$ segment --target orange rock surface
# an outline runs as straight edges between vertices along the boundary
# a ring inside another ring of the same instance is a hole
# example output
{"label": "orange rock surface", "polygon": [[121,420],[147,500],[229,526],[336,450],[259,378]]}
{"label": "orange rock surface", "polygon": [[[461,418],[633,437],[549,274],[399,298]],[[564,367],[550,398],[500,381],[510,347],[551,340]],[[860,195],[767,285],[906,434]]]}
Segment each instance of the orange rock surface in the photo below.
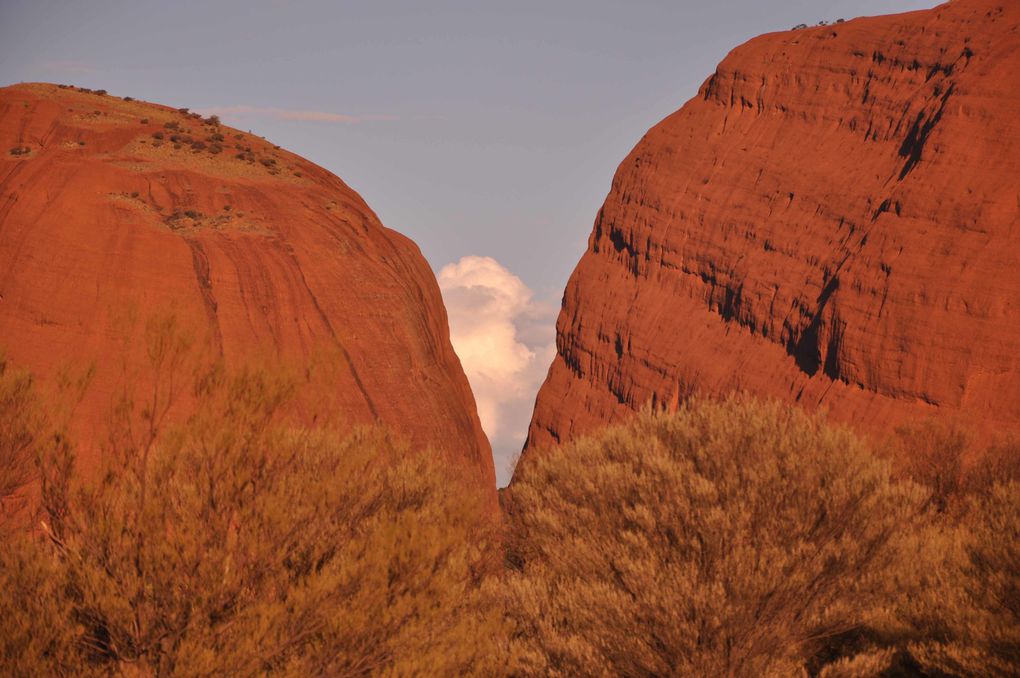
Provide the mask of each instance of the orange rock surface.
{"label": "orange rock surface", "polygon": [[831,417],[876,434],[906,420],[933,415],[952,417],[984,432],[1020,428],[1020,3],[1009,0],[957,0],[933,9],[761,36],[732,51],[689,103],[650,130],[619,168],[581,260],[569,281],[557,327],[558,353],[538,397],[527,444],[529,448],[568,439],[605,423],[619,420],[646,403],[667,404],[691,391],[717,394],[736,389],[830,411]]}
{"label": "orange rock surface", "polygon": [[96,379],[77,415],[86,435],[99,435],[123,364],[138,366],[144,359],[144,348],[131,339],[129,317],[170,310],[207,331],[229,365],[262,356],[297,366],[319,354],[334,356],[320,393],[303,395],[335,407],[353,424],[380,421],[420,444],[460,454],[495,503],[494,471],[489,445],[481,429],[469,385],[449,341],[447,318],[435,277],[413,242],[384,226],[355,192],[332,174],[261,139],[170,108],[52,85],[32,84],[0,88],[0,343],[14,363],[28,367],[45,381],[64,365],[96,360]]}

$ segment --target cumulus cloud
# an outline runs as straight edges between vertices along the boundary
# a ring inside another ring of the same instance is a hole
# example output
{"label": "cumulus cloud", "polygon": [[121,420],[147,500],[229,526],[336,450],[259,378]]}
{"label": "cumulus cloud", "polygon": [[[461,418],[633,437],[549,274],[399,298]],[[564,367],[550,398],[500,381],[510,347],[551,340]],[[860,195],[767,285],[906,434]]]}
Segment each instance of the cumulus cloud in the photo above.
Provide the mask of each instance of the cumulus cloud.
{"label": "cumulus cloud", "polygon": [[299,110],[270,107],[258,107],[246,105],[234,105],[202,108],[200,112],[207,115],[216,115],[226,117],[259,117],[286,120],[306,121],[351,124],[373,121],[385,121],[396,120],[397,116],[358,116],[331,112],[312,110]]}
{"label": "cumulus cloud", "polygon": [[509,478],[509,468],[525,439],[536,394],[555,353],[554,324],[558,306],[546,301],[538,300],[521,279],[490,257],[467,256],[440,269],[438,279],[450,320],[451,341],[460,359],[472,387],[482,425],[492,444],[498,480],[502,486]]}

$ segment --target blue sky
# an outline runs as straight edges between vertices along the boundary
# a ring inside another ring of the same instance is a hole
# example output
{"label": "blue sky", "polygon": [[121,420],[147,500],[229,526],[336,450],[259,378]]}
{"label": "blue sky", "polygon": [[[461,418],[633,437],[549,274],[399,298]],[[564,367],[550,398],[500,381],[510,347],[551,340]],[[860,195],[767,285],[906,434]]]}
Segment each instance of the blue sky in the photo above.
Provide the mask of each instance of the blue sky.
{"label": "blue sky", "polygon": [[[565,282],[584,249],[588,233],[619,162],[651,125],[683,105],[731,48],[758,34],[807,23],[931,7],[931,0],[735,0],[731,2],[566,0],[477,2],[332,2],[321,0],[218,0],[159,2],[140,0],[0,0],[0,84],[30,81],[65,82],[195,110],[221,109],[224,122],[255,132],[335,172],[364,197],[386,224],[414,238],[436,272],[466,256],[491,258],[530,290],[527,305],[492,305],[519,309],[519,341],[535,353],[525,393],[543,376],[552,320]],[[520,424],[499,441],[497,471],[519,441]],[[515,421],[526,417],[534,392],[515,405]],[[457,289],[458,280],[449,276],[443,290]],[[491,264],[485,263],[486,280],[495,280]]]}

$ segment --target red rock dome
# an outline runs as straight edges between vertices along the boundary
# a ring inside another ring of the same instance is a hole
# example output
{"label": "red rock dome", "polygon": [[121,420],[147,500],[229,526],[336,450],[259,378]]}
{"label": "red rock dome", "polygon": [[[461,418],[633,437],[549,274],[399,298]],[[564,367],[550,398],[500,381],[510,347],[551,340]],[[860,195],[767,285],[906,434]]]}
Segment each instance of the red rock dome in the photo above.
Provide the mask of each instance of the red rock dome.
{"label": "red rock dome", "polygon": [[229,363],[260,352],[298,364],[323,347],[337,357],[323,395],[353,423],[383,422],[420,444],[445,449],[462,458],[495,502],[495,480],[489,445],[481,429],[469,385],[450,344],[446,314],[434,275],[412,241],[385,227],[356,193],[334,175],[262,139],[174,109],[61,86],[34,84],[0,88],[0,343],[14,363],[27,367],[45,380],[67,362],[98,360],[96,381],[78,415],[84,426],[101,424],[121,362],[141,360],[141,348],[126,346],[122,315],[169,308],[206,329]]}
{"label": "red rock dome", "polygon": [[568,439],[601,424],[618,420],[648,402],[668,402],[691,390],[714,394],[737,389],[817,408],[867,431],[881,431],[907,419],[929,415],[954,416],[982,430],[1020,429],[1020,45],[1020,3],[1003,0],[957,0],[928,11],[872,18],[761,36],[732,51],[689,103],[650,130],[619,168],[581,260],[569,281],[557,327],[558,353],[538,397],[528,440],[529,448]]}

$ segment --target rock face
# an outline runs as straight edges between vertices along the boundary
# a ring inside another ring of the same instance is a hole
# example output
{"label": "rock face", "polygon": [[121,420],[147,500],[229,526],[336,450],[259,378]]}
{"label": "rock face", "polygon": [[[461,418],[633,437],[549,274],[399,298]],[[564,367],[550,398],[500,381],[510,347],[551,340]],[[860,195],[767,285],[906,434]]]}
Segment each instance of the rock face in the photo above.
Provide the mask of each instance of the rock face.
{"label": "rock face", "polygon": [[461,455],[495,503],[494,471],[489,445],[481,429],[469,385],[450,344],[446,314],[433,273],[412,241],[385,227],[356,193],[328,172],[257,137],[169,108],[63,87],[33,84],[0,88],[0,344],[15,363],[28,367],[45,379],[65,364],[97,359],[97,378],[80,410],[84,426],[101,426],[121,363],[138,364],[145,350],[131,342],[126,318],[170,310],[206,330],[228,363],[262,355],[297,365],[321,355],[330,379],[316,395],[354,423],[383,422],[421,444]]}
{"label": "rock face", "polygon": [[619,168],[581,260],[569,281],[557,327],[558,353],[538,397],[527,444],[529,448],[564,440],[625,416],[647,403],[667,404],[693,391],[717,394],[737,389],[829,411],[831,417],[877,433],[907,419],[933,415],[954,417],[981,430],[1020,428],[1020,61],[1020,3],[1004,0],[957,0],[930,10],[761,36],[732,51],[689,103],[650,130]]}

